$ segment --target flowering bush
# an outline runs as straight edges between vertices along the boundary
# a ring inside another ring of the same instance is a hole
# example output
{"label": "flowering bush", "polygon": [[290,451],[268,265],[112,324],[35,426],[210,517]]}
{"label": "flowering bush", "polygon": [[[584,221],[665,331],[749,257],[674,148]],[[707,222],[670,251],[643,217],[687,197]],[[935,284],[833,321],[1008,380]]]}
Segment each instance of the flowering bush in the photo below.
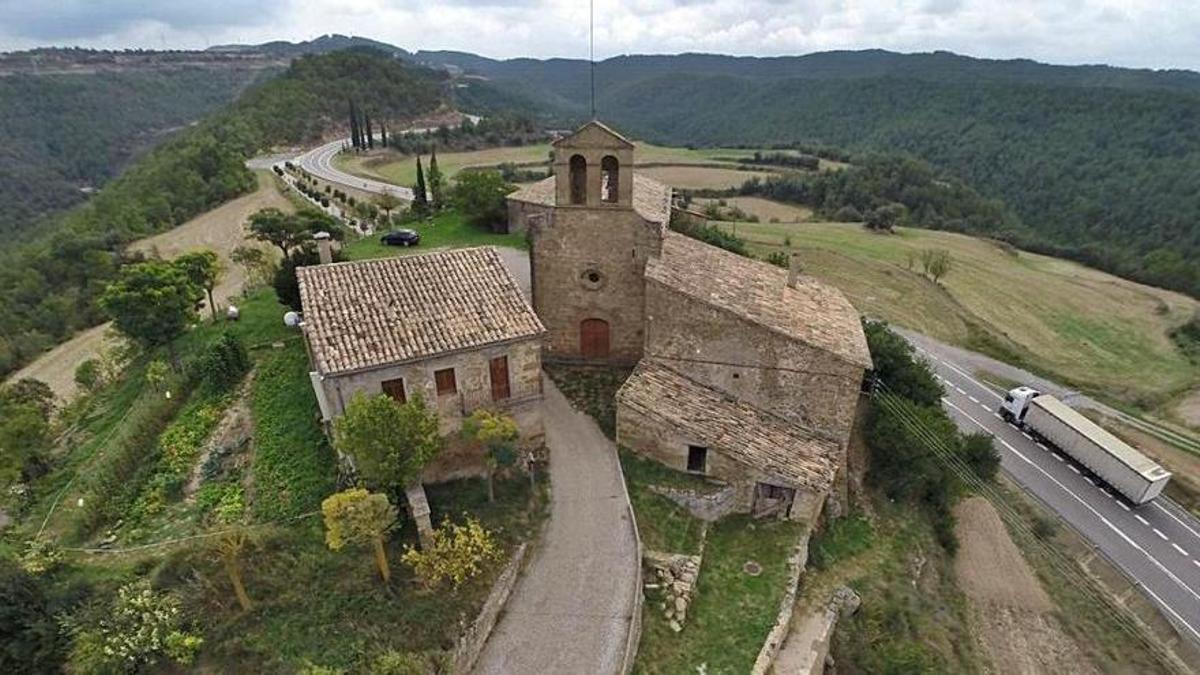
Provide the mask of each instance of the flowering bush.
{"label": "flowering bush", "polygon": [[486,564],[501,558],[501,550],[493,534],[484,528],[477,519],[468,516],[462,525],[454,524],[447,518],[432,534],[430,543],[424,551],[408,546],[401,560],[411,567],[416,575],[426,587],[435,588],[449,581],[455,590],[466,581],[483,573]]}
{"label": "flowering bush", "polygon": [[104,672],[127,670],[156,663],[162,656],[182,665],[190,664],[203,642],[202,637],[183,631],[178,599],[168,593],[155,593],[145,581],[125,585],[118,590],[116,599],[105,615],[92,625],[68,625],[75,637],[75,644],[72,655],[73,669],[82,672]]}

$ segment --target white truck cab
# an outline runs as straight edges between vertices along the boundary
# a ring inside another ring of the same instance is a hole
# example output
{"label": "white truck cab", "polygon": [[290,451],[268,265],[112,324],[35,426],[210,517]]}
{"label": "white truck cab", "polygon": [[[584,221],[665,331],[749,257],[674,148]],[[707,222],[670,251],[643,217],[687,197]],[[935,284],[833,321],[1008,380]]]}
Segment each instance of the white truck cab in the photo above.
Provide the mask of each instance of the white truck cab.
{"label": "white truck cab", "polygon": [[1023,423],[1031,401],[1041,395],[1040,391],[1024,386],[1011,389],[1005,396],[1004,400],[1000,405],[998,412],[1005,420],[1019,425]]}

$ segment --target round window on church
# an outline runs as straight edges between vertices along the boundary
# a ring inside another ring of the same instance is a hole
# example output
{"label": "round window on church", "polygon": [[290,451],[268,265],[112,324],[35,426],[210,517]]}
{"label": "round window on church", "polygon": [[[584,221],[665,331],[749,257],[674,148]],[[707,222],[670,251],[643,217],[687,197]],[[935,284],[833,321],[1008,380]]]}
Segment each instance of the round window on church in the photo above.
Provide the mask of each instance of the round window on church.
{"label": "round window on church", "polygon": [[592,290],[597,290],[601,288],[605,285],[605,277],[598,269],[590,268],[583,271],[580,277],[581,284],[586,288]]}

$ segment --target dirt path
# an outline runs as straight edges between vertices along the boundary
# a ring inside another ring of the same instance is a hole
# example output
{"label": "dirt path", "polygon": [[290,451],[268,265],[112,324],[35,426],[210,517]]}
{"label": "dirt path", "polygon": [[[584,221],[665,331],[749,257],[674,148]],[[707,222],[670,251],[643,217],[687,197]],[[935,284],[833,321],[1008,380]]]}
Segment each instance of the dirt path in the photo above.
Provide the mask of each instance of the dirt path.
{"label": "dirt path", "polygon": [[517,584],[504,613],[486,645],[474,672],[479,673],[567,673],[616,674],[621,668],[630,627],[637,576],[638,555],[615,448],[590,417],[574,409],[546,377],[545,420],[552,494],[551,516],[543,538]]}
{"label": "dirt path", "polygon": [[973,497],[956,506],[956,532],[960,542],[960,549],[955,560],[955,572],[960,587],[968,600],[972,627],[995,672],[1012,673],[1098,673],[1075,642],[1063,632],[1053,614],[1055,608],[1009,535],[997,512],[985,498]]}
{"label": "dirt path", "polygon": [[[262,208],[275,207],[289,212],[294,207],[275,187],[271,175],[259,171],[259,188],[253,193],[234,200],[203,214],[172,230],[130,244],[130,249],[170,258],[185,252],[202,248],[213,249],[225,264],[225,275],[213,293],[218,307],[228,303],[228,298],[238,294],[245,280],[242,269],[228,259],[233,249],[245,243],[245,224],[251,214]],[[80,363],[98,355],[105,346],[108,323],[81,332],[70,340],[57,346],[12,375],[10,379],[33,378],[47,383],[59,398],[67,400],[77,392],[73,374]]]}

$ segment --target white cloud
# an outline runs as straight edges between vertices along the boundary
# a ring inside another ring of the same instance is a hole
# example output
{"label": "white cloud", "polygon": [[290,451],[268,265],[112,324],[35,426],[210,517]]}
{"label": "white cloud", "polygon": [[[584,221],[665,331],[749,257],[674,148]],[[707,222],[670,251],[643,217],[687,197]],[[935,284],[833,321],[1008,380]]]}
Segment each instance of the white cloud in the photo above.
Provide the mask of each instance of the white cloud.
{"label": "white cloud", "polygon": [[[1108,63],[1131,66],[1200,68],[1200,4],[1162,0],[780,0],[596,0],[596,53],[601,57],[624,53],[662,53],[702,51],[749,55],[800,54],[819,50],[881,48],[903,51],[947,50],[983,57],[1008,58],[1025,57],[1057,63]],[[121,48],[202,47],[218,43],[308,39],[330,32],[368,36],[409,49],[456,49],[496,57],[583,57],[588,53],[588,9],[584,0],[191,0],[60,0],[52,2],[0,0],[0,50],[52,44]]]}

